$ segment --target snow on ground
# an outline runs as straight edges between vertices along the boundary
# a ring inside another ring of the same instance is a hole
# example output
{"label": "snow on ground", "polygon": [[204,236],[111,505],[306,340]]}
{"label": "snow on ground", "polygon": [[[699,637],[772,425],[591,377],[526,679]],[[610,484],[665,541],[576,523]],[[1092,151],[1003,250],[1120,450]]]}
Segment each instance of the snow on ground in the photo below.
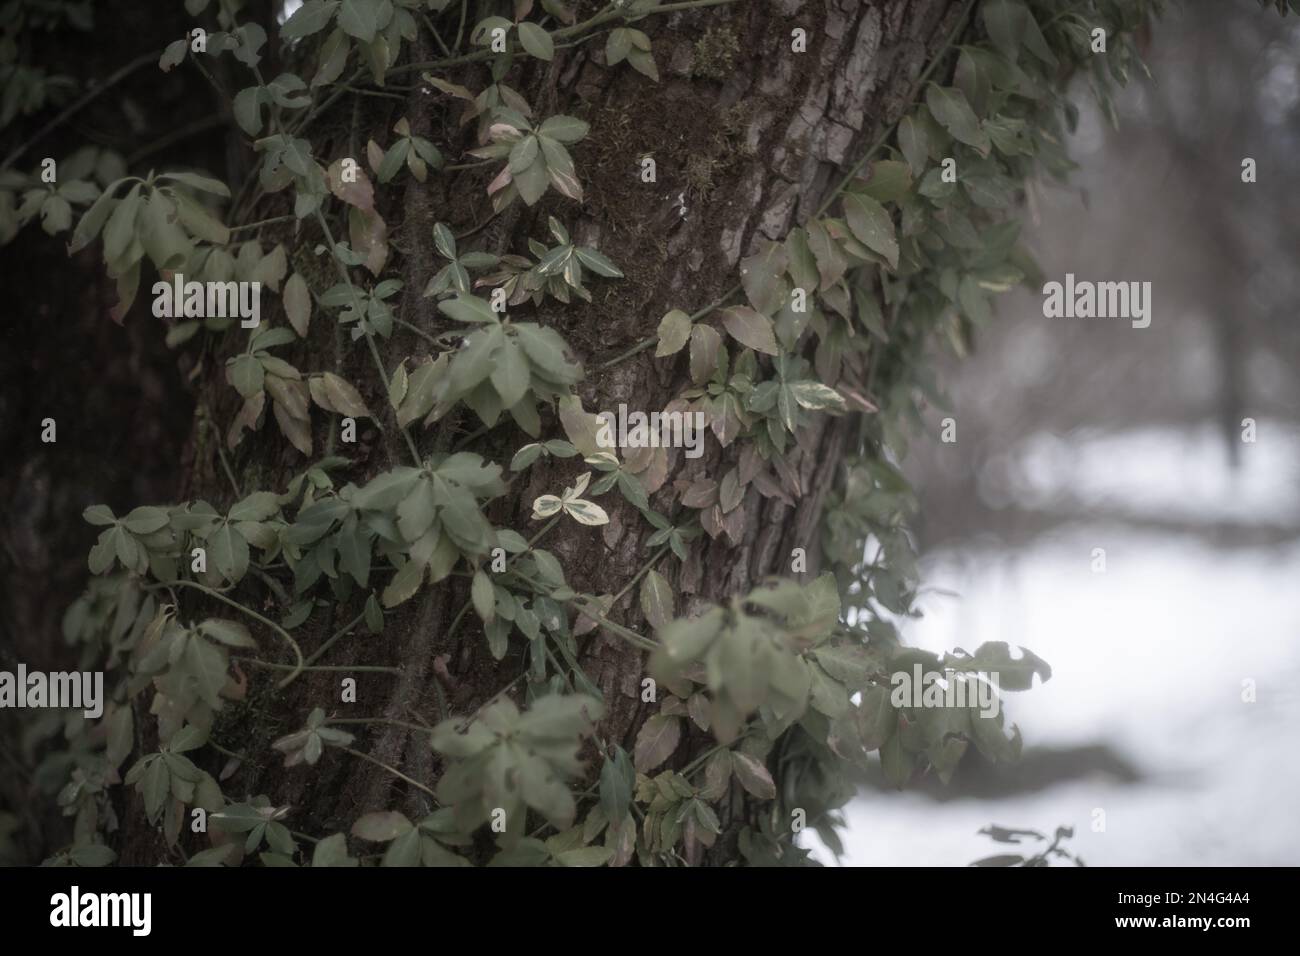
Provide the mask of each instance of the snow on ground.
{"label": "snow on ground", "polygon": [[[1215,549],[1197,535],[1140,532],[1126,526],[1073,524],[1014,552],[967,550],[933,555],[923,563],[922,619],[903,624],[908,642],[934,651],[999,639],[1030,647],[1053,666],[1053,680],[1023,694],[1007,694],[1008,717],[1022,726],[1027,746],[1106,742],[1143,771],[1144,781],[1128,787],[1105,780],[1079,780],[1001,802],[966,799],[937,804],[917,794],[867,794],[848,805],[845,865],[960,865],[1005,849],[975,832],[988,823],[1053,831],[1058,824],[1076,827],[1071,846],[1091,865],[1300,865],[1300,542],[1267,549]],[[1233,473],[1213,432],[1144,431],[1121,435],[1029,440],[1017,465],[1029,501],[1063,496],[1147,515],[1207,521],[1284,522],[1295,519],[1300,501],[1300,438],[1278,428],[1269,441],[1245,448],[1242,470]],[[1090,829],[1096,807],[1105,810],[1105,833]],[[1106,571],[1093,571],[1094,548],[1105,548]],[[1244,680],[1255,681],[1255,703],[1242,701]],[[810,834],[824,862],[833,859]]]}

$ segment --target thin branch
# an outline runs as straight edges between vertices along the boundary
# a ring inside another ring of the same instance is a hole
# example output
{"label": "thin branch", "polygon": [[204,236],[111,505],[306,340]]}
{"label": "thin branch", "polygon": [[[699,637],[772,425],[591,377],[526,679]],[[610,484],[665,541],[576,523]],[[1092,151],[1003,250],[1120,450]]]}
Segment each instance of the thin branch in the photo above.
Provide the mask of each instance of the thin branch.
{"label": "thin branch", "polygon": [[87,105],[145,65],[157,62],[163,51],[156,50],[136,58],[114,72],[101,84],[86,93],[38,130],[34,135],[14,149],[0,165],[0,169],[7,169],[33,145],[61,125]]}
{"label": "thin branch", "polygon": [[420,783],[398,770],[381,761],[353,748],[344,746],[340,749],[354,756],[369,762],[381,768],[409,784],[428,794],[434,800],[435,805],[439,805],[434,791],[425,785]]}
{"label": "thin branch", "polygon": [[[304,662],[300,647],[296,641],[284,628],[260,614],[217,591],[199,583],[185,580],[177,580],[171,584],[197,590],[239,611],[273,630],[286,642],[290,645],[296,660],[294,665],[265,665],[288,670],[292,672],[278,685],[281,689],[289,685],[303,670]],[[160,586],[146,586],[146,590],[151,588]]]}

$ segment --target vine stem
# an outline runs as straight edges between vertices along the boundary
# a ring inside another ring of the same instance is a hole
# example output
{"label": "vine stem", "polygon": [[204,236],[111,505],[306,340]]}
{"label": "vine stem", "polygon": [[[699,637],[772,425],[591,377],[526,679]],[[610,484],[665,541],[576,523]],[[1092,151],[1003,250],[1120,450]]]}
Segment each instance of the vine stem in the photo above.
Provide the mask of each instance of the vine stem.
{"label": "vine stem", "polygon": [[642,577],[666,554],[670,547],[669,545],[662,545],[656,554],[651,557],[641,568],[613,598],[611,602],[611,606],[615,605],[624,595],[634,587],[638,580]]}
{"label": "vine stem", "polygon": [[452,451],[459,451],[476,440],[492,430],[492,426],[483,425],[471,432],[461,438],[454,447]]}
{"label": "vine stem", "polygon": [[424,11],[420,11],[420,17],[425,26],[433,36],[445,56],[452,56],[451,51],[443,40],[432,21]]}
{"label": "vine stem", "polygon": [[105,81],[86,93],[43,126],[27,140],[12,150],[0,165],[0,169],[8,169],[33,145],[69,119],[83,108],[136,71],[151,62],[157,62],[163,51],[157,50],[138,56],[108,76]]}
{"label": "vine stem", "polygon": [[[278,634],[291,648],[296,659],[295,665],[271,665],[266,662],[257,662],[280,669],[288,669],[292,672],[277,685],[282,689],[286,687],[304,670],[304,659],[299,645],[287,631],[279,625],[255,611],[213,589],[199,583],[185,580],[177,580],[170,585],[191,588],[199,591],[214,599],[226,604],[268,627]],[[158,587],[171,587],[169,585],[145,586],[149,591]]]}
{"label": "vine stem", "polygon": [[[658,334],[640,341],[619,355],[596,366],[595,370],[602,371],[624,361],[657,344]],[[738,282],[726,291],[716,300],[689,316],[689,322],[694,322],[723,305],[743,288]]]}
{"label": "vine stem", "polygon": [[435,805],[439,805],[434,791],[427,786],[415,780],[407,775],[383,762],[351,747],[343,746],[341,750],[375,765],[385,770],[398,778],[428,794],[434,800]]}
{"label": "vine stem", "polygon": [[207,405],[203,404],[204,423],[216,447],[220,461],[226,476],[232,488],[236,501],[242,497],[241,488],[232,468],[224,447],[222,443],[222,437],[215,424],[215,420]]}
{"label": "vine stem", "polygon": [[482,711],[505,695],[527,676],[525,672],[520,674],[477,707],[473,712],[463,719],[457,729],[458,732],[462,732],[480,715]]}
{"label": "vine stem", "polygon": [[266,219],[244,224],[229,227],[229,231],[233,233],[289,221],[296,221],[297,217],[291,213],[285,215],[277,216]]}
{"label": "vine stem", "polygon": [[231,750],[224,747],[210,738],[207,743],[220,753],[228,757],[236,759],[246,763],[253,764],[254,762],[245,755]]}
{"label": "vine stem", "polygon": [[[322,665],[294,667],[290,665],[264,661],[255,658],[235,657],[238,661],[271,669],[292,669],[299,673],[307,671],[314,672],[348,672],[401,674],[401,669],[396,667],[373,665]],[[281,687],[285,686],[282,681]]]}
{"label": "vine stem", "polygon": [[[330,246],[330,255],[353,298],[353,309],[357,306],[356,290],[344,265],[335,256],[335,243],[332,233],[324,216],[318,207],[315,211],[315,216]],[[367,326],[363,325],[363,331],[371,356],[381,380],[381,384],[387,389],[388,377],[374,340],[373,334]],[[403,428],[399,424],[398,429],[402,435],[417,468],[421,466],[422,460],[419,452],[407,429]],[[364,318],[358,321],[366,322]]]}
{"label": "vine stem", "polygon": [[956,43],[977,0],[967,0],[958,16],[942,47],[930,61],[920,75],[905,100],[906,105],[897,118],[885,127],[867,151],[850,168],[837,186],[826,198],[813,215],[814,219],[823,215],[874,155],[888,140],[906,113],[906,107],[910,107],[918,94]]}
{"label": "vine stem", "polygon": [[593,620],[641,650],[653,651],[660,647],[659,643],[652,641],[635,631],[608,619],[585,602],[574,598],[567,602],[574,605],[585,616]]}
{"label": "vine stem", "polygon": [[361,614],[338,630],[305,660],[306,665],[312,665],[318,660],[340,639],[365,619],[365,610]]}
{"label": "vine stem", "polygon": [[411,332],[423,338],[432,344],[437,347],[442,347],[436,336],[395,315],[392,317],[396,323]]}
{"label": "vine stem", "polygon": [[467,10],[469,0],[461,0],[459,20],[456,36],[453,45],[453,49],[459,49],[462,43]]}
{"label": "vine stem", "polygon": [[[593,609],[587,602],[576,596],[561,602],[576,607],[583,615],[595,621],[642,650],[652,651],[661,646],[656,642],[652,641],[634,630],[612,621]],[[520,573],[520,578],[540,593],[546,590],[544,586]]]}
{"label": "vine stem", "polygon": [[682,776],[689,776],[699,769],[715,754],[723,750],[728,750],[746,738],[752,732],[752,728],[748,728],[733,740],[727,743],[718,743],[688,763],[680,772]]}
{"label": "vine stem", "polygon": [[327,725],[340,725],[355,724],[359,725],[378,724],[385,724],[403,727],[425,733],[431,729],[414,723],[390,718],[374,717],[372,718],[332,718],[325,721]]}

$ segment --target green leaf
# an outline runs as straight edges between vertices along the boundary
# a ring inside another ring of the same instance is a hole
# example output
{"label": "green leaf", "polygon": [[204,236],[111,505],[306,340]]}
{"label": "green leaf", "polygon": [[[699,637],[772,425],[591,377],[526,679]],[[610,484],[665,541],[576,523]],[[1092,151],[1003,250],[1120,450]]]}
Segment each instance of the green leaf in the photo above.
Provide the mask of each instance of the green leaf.
{"label": "green leaf", "polygon": [[225,198],[230,198],[231,194],[227,184],[216,179],[186,172],[172,172],[163,174],[157,177],[161,180],[171,180],[182,184],[192,189],[213,194]]}
{"label": "green leaf", "polygon": [[223,245],[229,242],[230,233],[228,228],[201,204],[183,192],[172,190],[168,190],[176,205],[176,218],[193,237],[218,245]]}
{"label": "green leaf", "polygon": [[438,309],[455,320],[470,323],[487,323],[496,324],[500,322],[500,318],[487,301],[472,295],[459,295],[454,299],[439,301]]}
{"label": "green leaf", "polygon": [[981,15],[986,29],[994,45],[1000,52],[1014,63],[1018,58],[1023,30],[1023,21],[1024,7],[1012,0],[987,0],[981,7]]}
{"label": "green leaf", "polygon": [[766,316],[746,306],[735,306],[720,310],[723,326],[732,337],[747,347],[769,355],[776,355],[780,352],[775,337],[772,321]]}
{"label": "green leaf", "polygon": [[602,768],[599,783],[600,805],[604,811],[607,819],[622,820],[628,813],[635,784],[635,771],[627,754],[621,747],[614,745],[613,756],[606,759]]}
{"label": "green leaf", "polygon": [[252,355],[246,353],[234,357],[227,366],[227,378],[230,383],[244,398],[248,398],[262,391],[264,382],[264,365]]}
{"label": "green leaf", "polygon": [[529,134],[514,144],[509,155],[508,166],[512,174],[517,177],[530,167],[537,159],[539,152],[539,145],[537,136]]}
{"label": "green leaf", "polygon": [[658,325],[658,343],[654,357],[663,357],[677,353],[685,346],[691,335],[692,324],[688,315],[683,311],[675,309],[665,314]]}
{"label": "green leaf", "polygon": [[507,408],[513,407],[522,400],[527,392],[531,377],[528,363],[522,348],[512,336],[505,336],[495,356],[496,363],[490,374],[491,383],[501,398],[502,405]]}
{"label": "green leaf", "polygon": [[158,62],[159,67],[164,73],[169,72],[183,61],[189,50],[189,41],[186,37],[169,43],[165,48]]}
{"label": "green leaf", "polygon": [[953,652],[944,656],[944,667],[970,672],[995,673],[999,675],[999,688],[1015,692],[1032,689],[1035,673],[1043,683],[1052,677],[1051,665],[1024,647],[1018,648],[1022,656],[1013,659],[1011,648],[1006,642],[996,641],[983,643],[972,656]]}
{"label": "green leaf", "polygon": [[359,866],[359,860],[350,856],[347,849],[346,838],[342,833],[336,833],[318,841],[313,849],[311,867],[354,867]]}
{"label": "green leaf", "polygon": [[335,412],[341,415],[357,418],[371,416],[357,389],[345,380],[331,372],[326,372],[309,380],[310,392],[316,403],[326,410]]}
{"label": "green leaf", "polygon": [[986,154],[991,147],[987,133],[982,129],[976,116],[962,92],[954,88],[945,88],[930,83],[926,92],[926,101],[931,113],[943,128],[958,141],[971,146]]}
{"label": "green leaf", "polygon": [[595,250],[584,247],[577,247],[574,252],[579,261],[598,275],[608,278],[624,278],[624,273],[611,260]]}
{"label": "green leaf", "polygon": [[257,646],[248,629],[241,624],[230,621],[218,619],[208,619],[198,625],[198,631],[208,637],[230,647],[253,648]]}
{"label": "green leaf", "polygon": [[634,747],[633,759],[636,770],[645,773],[663,763],[676,749],[680,741],[681,731],[681,721],[677,717],[658,714],[649,718],[638,732]]}
{"label": "green leaf", "polygon": [[71,226],[72,209],[68,201],[59,195],[48,195],[41,206],[40,215],[43,229],[50,236],[66,230]]}
{"label": "green leaf", "polygon": [[161,508],[144,506],[135,508],[122,519],[122,525],[134,535],[147,535],[159,530],[167,525],[169,521],[169,516],[167,511]]}
{"label": "green leaf", "polygon": [[800,406],[812,410],[821,410],[829,408],[843,411],[847,409],[845,401],[839,393],[830,387],[817,382],[809,381],[799,381],[787,384],[790,392]]}
{"label": "green leaf", "polygon": [[527,205],[534,205],[544,195],[548,182],[546,162],[536,159],[531,165],[514,174],[513,182]]}
{"label": "green leaf", "polygon": [[871,164],[869,176],[861,190],[867,195],[881,203],[896,201],[904,196],[910,191],[912,184],[912,174],[908,164],[894,160],[882,160]]}
{"label": "green leaf", "polygon": [[307,336],[312,308],[311,294],[305,281],[296,271],[285,283],[282,294],[286,315],[295,332],[303,339]]}
{"label": "green leaf", "polygon": [[329,22],[339,4],[334,0],[307,0],[285,21],[280,30],[281,36],[285,38],[293,38],[309,36],[323,29]]}
{"label": "green leaf", "polygon": [[[891,702],[889,688],[871,683],[861,685],[861,698],[859,706],[858,726],[863,748],[868,751],[882,747],[896,731],[898,715]],[[819,662],[827,663],[819,652],[818,657]],[[835,671],[828,667],[828,672],[835,676]]]}
{"label": "green leaf", "polygon": [[870,197],[855,193],[847,193],[842,200],[848,224],[855,237],[873,251],[885,257],[891,268],[897,268],[899,252],[893,221],[889,214],[880,203]]}
{"label": "green leaf", "polygon": [[517,323],[512,326],[515,336],[524,349],[531,363],[542,371],[547,379],[559,384],[575,384],[581,376],[581,369],[567,360],[564,353],[566,345],[562,337],[552,329],[529,323]]}
{"label": "green leaf", "polygon": [[225,580],[234,583],[241,580],[249,564],[249,550],[246,540],[226,522],[222,522],[207,539],[209,554],[215,567]]}
{"label": "green leaf", "polygon": [[394,576],[382,594],[382,602],[385,608],[392,608],[412,597],[418,590],[424,576],[425,566],[414,560],[406,562]]}
{"label": "green leaf", "polygon": [[753,308],[764,315],[772,315],[787,300],[788,292],[784,278],[788,263],[788,258],[783,244],[769,241],[766,245],[753,255],[741,260],[740,265],[741,282],[747,297]]}
{"label": "green leaf", "polygon": [[341,0],[339,7],[337,24],[348,34],[366,43],[373,41],[379,28],[376,12],[379,5],[372,0]]}
{"label": "green leaf", "polygon": [[107,526],[115,524],[117,520],[110,509],[106,505],[99,504],[90,506],[83,511],[83,517],[88,523],[98,526]]}
{"label": "green leaf", "polygon": [[191,636],[185,646],[183,660],[186,672],[195,680],[200,696],[207,704],[215,709],[220,707],[220,692],[227,682],[227,661],[224,653],[198,636]]}
{"label": "green leaf", "polygon": [[659,634],[663,647],[663,653],[669,662],[676,664],[686,664],[699,658],[715,640],[723,623],[723,613],[718,609],[714,609],[696,618],[675,620]]}
{"label": "green leaf", "polygon": [[397,506],[398,528],[405,540],[409,542],[414,542],[421,538],[433,523],[436,515],[436,501],[431,479],[422,476],[414,485],[411,491]]}
{"label": "green leaf", "polygon": [[665,578],[656,571],[650,569],[643,580],[640,595],[640,604],[648,622],[657,631],[670,622],[674,613],[674,599],[670,588]]}
{"label": "green leaf", "polygon": [[[371,557],[370,538],[366,532],[356,526],[355,518],[350,517],[337,535],[337,540],[340,569],[348,573],[360,587],[367,587],[369,580]],[[366,610],[369,625],[370,605],[368,601]]]}
{"label": "green leaf", "polygon": [[556,862],[565,867],[599,867],[605,865],[614,855],[614,850],[607,846],[589,846],[558,853],[555,857]]}
{"label": "green leaf", "polygon": [[617,28],[612,30],[607,39],[605,51],[607,66],[613,66],[625,59],[632,48],[632,31],[627,28]]}
{"label": "green leaf", "polygon": [[653,57],[650,53],[634,47],[628,54],[628,63],[638,72],[657,82],[659,78],[658,70]]}
{"label": "green leaf", "polygon": [[495,591],[489,575],[480,569],[475,571],[472,582],[471,593],[472,602],[475,610],[484,623],[491,623],[495,616]]}
{"label": "green leaf", "polygon": [[146,813],[151,821],[155,821],[162,811],[163,806],[171,787],[170,775],[165,764],[161,758],[155,758],[149,765],[145,773],[141,789],[144,798]]}
{"label": "green leaf", "polygon": [[405,162],[411,147],[411,140],[407,138],[399,138],[386,153],[376,173],[380,183],[387,183],[395,176]]}
{"label": "green leaf", "polygon": [[142,207],[141,192],[141,184],[136,183],[115,207],[109,217],[103,233],[105,262],[112,263],[119,260],[135,236],[136,230],[136,220]]}
{"label": "green leaf", "polygon": [[787,271],[796,288],[802,289],[809,297],[819,288],[820,280],[816,260],[809,245],[806,230],[796,227],[788,233],[785,243],[785,251],[788,262]]}
{"label": "green leaf", "polygon": [[439,222],[433,226],[433,235],[435,246],[440,254],[448,259],[455,260],[457,249],[455,238],[449,227],[445,223]]}
{"label": "green leaf", "polygon": [[902,747],[901,733],[894,733],[880,749],[881,766],[886,780],[900,789],[911,779],[914,760],[913,756]]}
{"label": "green leaf", "polygon": [[266,95],[264,90],[260,87],[251,87],[241,90],[235,97],[233,103],[233,112],[237,123],[244,132],[250,136],[256,136],[260,133],[262,126],[261,106]]}
{"label": "green leaf", "polygon": [[368,598],[364,609],[365,623],[372,634],[380,634],[383,630],[384,620],[381,606],[375,594],[371,593]]}
{"label": "green leaf", "polygon": [[900,120],[898,131],[898,139],[900,148],[914,177],[920,177],[927,167],[929,151],[927,136],[923,125],[914,121],[909,115]]}
{"label": "green leaf", "polygon": [[514,455],[509,466],[511,471],[519,472],[526,469],[538,459],[542,453],[544,447],[538,443],[531,443],[521,447]]}
{"label": "green leaf", "polygon": [[68,247],[69,254],[74,254],[89,245],[99,233],[118,202],[113,196],[117,182],[108,187],[82,216],[75,229]]}
{"label": "green leaf", "polygon": [[854,644],[841,644],[837,645],[825,645],[815,648],[812,653],[819,665],[833,678],[851,687],[858,688],[865,687],[871,674],[877,669],[877,662],[864,646]]}
{"label": "green leaf", "polygon": [[534,23],[525,21],[518,24],[518,32],[520,41],[525,50],[532,56],[542,60],[548,61],[552,60],[554,53],[554,43],[550,35],[542,28]]}
{"label": "green leaf", "polygon": [[556,115],[547,119],[538,130],[540,134],[565,144],[577,142],[585,138],[589,130],[589,124],[577,118],[563,115]]}
{"label": "green leaf", "polygon": [[774,781],[766,766],[754,757],[739,751],[732,751],[733,771],[737,780],[747,792],[761,800],[775,800],[776,793]]}
{"label": "green leaf", "polygon": [[379,811],[365,814],[356,820],[351,829],[352,835],[371,842],[388,842],[404,834],[412,831],[413,825],[406,816],[396,811]]}

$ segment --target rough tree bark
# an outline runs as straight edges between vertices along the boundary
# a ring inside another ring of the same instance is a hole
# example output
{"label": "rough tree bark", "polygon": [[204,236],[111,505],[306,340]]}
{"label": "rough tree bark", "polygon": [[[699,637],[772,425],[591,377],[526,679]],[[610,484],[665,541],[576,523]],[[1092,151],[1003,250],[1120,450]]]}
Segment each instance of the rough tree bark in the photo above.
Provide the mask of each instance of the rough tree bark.
{"label": "rough tree bark", "polygon": [[[621,266],[627,278],[594,285],[595,302],[565,308],[548,302],[537,318],[564,334],[588,372],[578,391],[586,409],[662,409],[688,382],[684,359],[655,361],[648,350],[603,370],[600,365],[651,334],[669,307],[696,311],[736,282],[738,262],[759,236],[779,239],[809,216],[850,165],[903,109],[917,77],[951,29],[960,4],[950,0],[755,0],[645,19],[636,25],[652,37],[662,80],[656,85],[623,65],[607,69],[600,41],[558,51],[553,63],[519,62],[509,78],[541,116],[564,112],[590,121],[591,133],[573,152],[586,195],[582,206],[552,194],[531,210],[518,203],[464,244],[497,252],[520,250],[528,236],[542,237],[547,215],[555,214],[582,244],[595,246]],[[293,829],[322,834],[344,829],[363,812],[393,808],[418,816],[432,808],[428,797],[371,763],[333,751],[310,773],[282,768],[266,746],[273,737],[297,729],[315,705],[337,715],[438,719],[435,662],[445,656],[447,704],[452,714],[468,714],[525,667],[516,647],[499,663],[492,660],[476,623],[447,638],[450,620],[469,597],[461,579],[453,578],[400,606],[378,638],[352,633],[318,663],[398,665],[401,674],[358,674],[358,703],[339,705],[339,674],[311,672],[279,695],[266,693],[274,674],[251,671],[249,699],[220,714],[213,738],[250,758],[223,786],[229,799],[265,793],[278,805],[291,804]],[[750,490],[742,505],[745,518],[716,540],[700,539],[684,566],[670,557],[658,566],[680,596],[678,607],[747,590],[768,574],[788,572],[792,548],[806,547],[810,572],[817,571],[819,513],[845,449],[848,433],[835,419],[823,419],[794,461],[804,494],[793,508]],[[484,189],[494,170],[471,169],[381,191],[381,207],[401,251],[402,319],[435,333],[452,327],[420,293],[435,266],[430,227],[445,220],[459,233],[491,217]],[[455,105],[420,84],[404,102],[348,96],[311,133],[317,157],[362,156],[369,136],[384,144],[398,115],[453,155],[472,144]],[[602,500],[612,520],[602,529],[559,526],[546,540],[575,590],[598,594],[619,592],[646,560],[647,525],[613,493]],[[582,640],[580,662],[607,698],[600,736],[630,748],[637,729],[654,709],[639,698],[645,655],[598,630]],[[361,727],[355,747],[431,786],[439,770],[426,736],[390,724]],[[239,446],[234,466],[245,488],[278,488],[304,464],[270,424]],[[371,408],[387,407],[368,357],[317,318],[299,367],[338,368],[363,387]],[[562,488],[580,466],[561,461],[533,466],[487,512],[493,523],[528,531],[533,498]],[[406,460],[392,429],[341,449],[355,460],[346,477],[357,482]],[[131,794],[123,816],[123,863],[156,862],[167,851]],[[187,464],[176,486],[179,499],[205,498],[222,508],[231,498],[227,483],[210,453]],[[709,440],[702,458],[689,461],[674,451],[666,485],[651,501],[666,504],[675,478],[723,474],[738,453]],[[202,371],[198,397],[225,428],[238,405],[217,360]],[[449,447],[479,423],[454,415],[416,437],[424,452]],[[528,438],[504,423],[468,447],[503,462]],[[344,606],[299,637],[306,653],[360,611]],[[428,351],[422,340],[399,329],[383,349],[386,364]],[[296,239],[290,226],[275,226],[262,238],[309,250],[320,238],[310,226]],[[609,614],[632,627],[643,627],[633,588]],[[668,764],[678,767],[705,746],[703,739],[687,739]],[[447,78],[475,87],[486,75],[479,65]],[[641,183],[639,160],[655,157],[658,182]],[[791,30],[807,30],[807,53],[791,53]],[[714,850],[715,863],[734,855],[734,839],[722,839]],[[744,822],[744,795],[737,795],[731,820]],[[421,37],[414,58],[438,55]],[[543,419],[552,438],[562,434],[552,416]],[[317,448],[323,447],[326,423],[317,422]],[[137,314],[127,321],[148,326],[154,320]],[[265,203],[254,218],[278,212]]]}

